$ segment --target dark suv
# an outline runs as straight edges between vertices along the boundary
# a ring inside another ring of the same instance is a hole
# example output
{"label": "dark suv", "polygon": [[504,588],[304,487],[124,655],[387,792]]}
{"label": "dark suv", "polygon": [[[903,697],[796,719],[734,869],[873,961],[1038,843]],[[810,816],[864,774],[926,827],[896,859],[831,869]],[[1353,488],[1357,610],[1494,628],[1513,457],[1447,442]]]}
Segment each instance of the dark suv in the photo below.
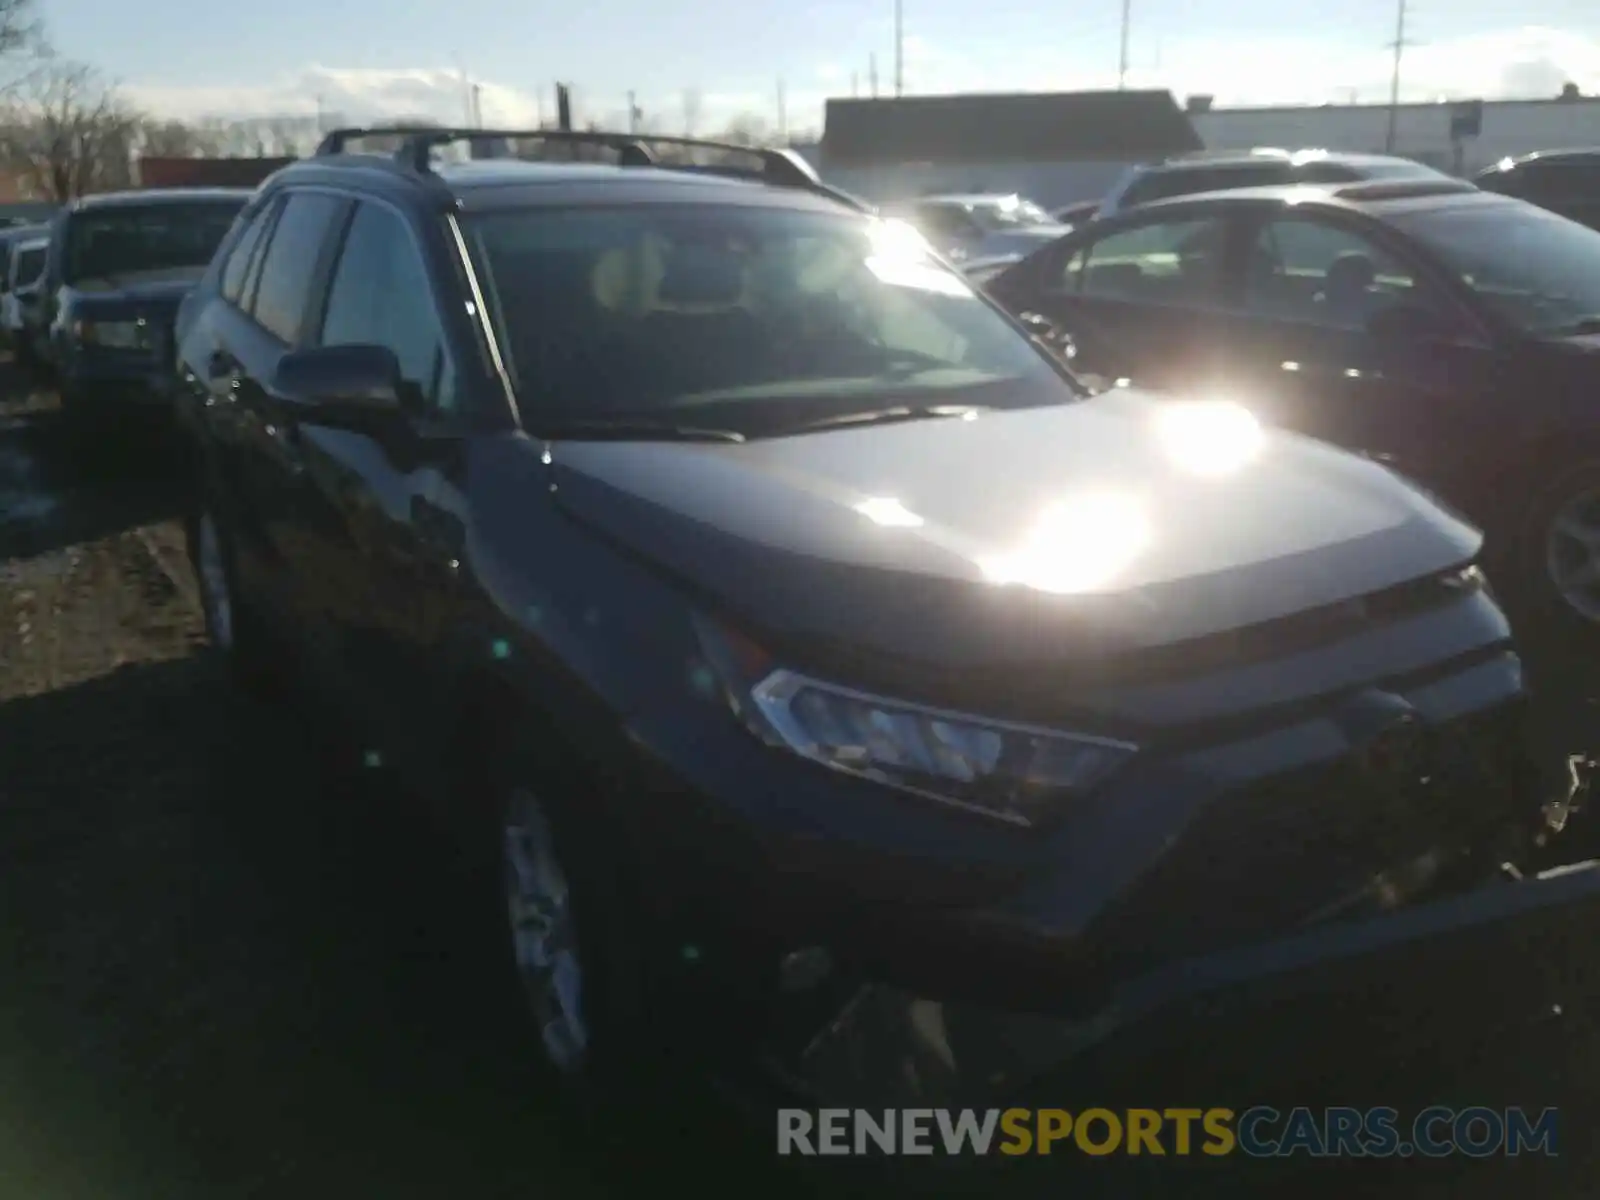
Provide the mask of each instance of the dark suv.
{"label": "dark suv", "polygon": [[172,324],[180,300],[203,272],[251,193],[245,189],[177,189],[109,193],[80,199],[60,210],[52,225],[45,269],[40,285],[46,334],[42,350],[57,379],[64,414],[81,430],[132,416],[149,420],[152,409],[165,420],[173,362]]}
{"label": "dark suv", "polygon": [[[1420,941],[1593,892],[1593,872],[1532,882],[1528,854],[1559,816],[1520,748],[1523,684],[1505,622],[1473,564],[1480,535],[1378,465],[1259,425],[1230,404],[1165,409],[1130,391],[1094,399],[1055,356],[943,263],[913,229],[853,207],[789,153],[622,135],[403,130],[394,154],[358,154],[353,130],[263,184],[179,316],[179,367],[200,482],[190,536],[212,644],[240,680],[322,699],[360,761],[393,770],[474,846],[551,1065],[581,1081],[672,1046],[721,1050],[724,1068],[759,1062],[788,1086],[843,1098],[980,1094],[1017,1087],[1145,1007],[1316,962],[1427,970]],[[494,161],[443,161],[466,144]]]}
{"label": "dark suv", "polygon": [[1482,189],[1521,199],[1593,228],[1600,229],[1600,149],[1541,151],[1519,157],[1504,159],[1475,176],[1473,182]]}

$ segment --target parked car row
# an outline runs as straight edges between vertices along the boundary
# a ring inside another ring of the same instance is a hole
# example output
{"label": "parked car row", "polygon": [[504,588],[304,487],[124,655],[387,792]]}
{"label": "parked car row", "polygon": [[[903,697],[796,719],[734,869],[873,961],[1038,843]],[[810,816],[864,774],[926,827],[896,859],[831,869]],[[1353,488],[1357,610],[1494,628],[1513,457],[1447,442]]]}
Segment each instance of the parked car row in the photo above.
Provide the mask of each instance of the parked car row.
{"label": "parked car row", "polygon": [[[169,384],[196,471],[189,537],[213,651],[243,686],[312,706],[319,727],[426,801],[415,816],[389,796],[381,820],[442,819],[482,874],[483,920],[498,922],[551,1082],[587,1100],[645,1066],[710,1065],[724,1080],[834,1104],[987,1104],[1056,1076],[1127,1024],[1252,1002],[1307,975],[1426,977],[1431,947],[1600,897],[1600,872],[1541,873],[1586,853],[1575,780],[1544,778],[1523,745],[1524,679],[1507,620],[1484,582],[1480,531],[1384,465],[1274,424],[1361,442],[1250,402],[1285,395],[1289,413],[1320,411],[1313,381],[1376,380],[1362,428],[1399,431],[1449,464],[1473,462],[1491,425],[1519,446],[1564,422],[1573,449],[1587,336],[1572,288],[1458,256],[1509,237],[1531,263],[1589,253],[1571,226],[1510,201],[1420,180],[1288,206],[1282,189],[1152,203],[1058,237],[978,290],[911,226],[840,197],[793,154],[619,134],[520,133],[527,150],[489,162],[448,162],[478,131],[343,130],[234,205],[232,224],[177,310]],[[89,306],[131,279],[83,248],[66,257],[72,321],[112,323]],[[1051,334],[1064,327],[1096,365],[1116,364],[1194,398],[1086,387]],[[1221,379],[1210,346],[1251,335],[1271,378]],[[570,161],[573,142],[614,153],[615,164]],[[108,222],[125,211],[108,200],[66,218]],[[373,132],[400,149],[360,153]]]}
{"label": "parked car row", "polygon": [[20,365],[27,369],[35,362],[44,257],[48,244],[48,226],[32,226],[20,222],[0,231],[0,332]]}

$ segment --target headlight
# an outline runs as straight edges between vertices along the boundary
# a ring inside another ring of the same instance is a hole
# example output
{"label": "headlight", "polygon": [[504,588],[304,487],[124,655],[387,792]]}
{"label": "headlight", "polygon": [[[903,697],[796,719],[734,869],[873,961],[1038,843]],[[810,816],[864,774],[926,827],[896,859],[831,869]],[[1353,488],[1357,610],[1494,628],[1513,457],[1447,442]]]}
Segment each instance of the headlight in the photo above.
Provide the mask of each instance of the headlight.
{"label": "headlight", "polygon": [[103,346],[111,348],[132,349],[145,348],[148,344],[148,329],[145,321],[120,321],[98,322],[90,320],[79,320],[76,324],[76,333],[79,340],[86,344]]}
{"label": "headlight", "polygon": [[1106,780],[1136,752],[1137,746],[1123,741],[1018,724],[891,699],[822,680],[780,666],[750,640],[703,619],[697,622],[706,656],[735,713],[757,738],[835,770],[1016,825],[1032,826],[1046,819],[1064,800],[1084,794]]}

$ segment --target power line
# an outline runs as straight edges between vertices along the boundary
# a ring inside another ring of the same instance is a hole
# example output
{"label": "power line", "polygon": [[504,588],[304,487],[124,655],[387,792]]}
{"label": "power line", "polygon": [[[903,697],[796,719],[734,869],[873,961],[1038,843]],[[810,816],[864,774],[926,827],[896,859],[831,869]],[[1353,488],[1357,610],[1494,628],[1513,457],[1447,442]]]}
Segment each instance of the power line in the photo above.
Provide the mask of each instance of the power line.
{"label": "power line", "polygon": [[1125,90],[1130,61],[1131,0],[1122,0],[1120,39],[1120,51],[1118,77],[1118,90]]}
{"label": "power line", "polygon": [[896,97],[903,96],[905,88],[905,37],[903,0],[895,0],[894,10],[895,24],[895,66],[894,93]]}
{"label": "power line", "polygon": [[1391,83],[1385,148],[1387,153],[1394,153],[1397,143],[1398,123],[1403,56],[1405,49],[1418,43],[1408,41],[1406,35],[1408,8],[1408,0],[1396,0],[1396,17],[1395,38],[1391,44],[1393,53]]}

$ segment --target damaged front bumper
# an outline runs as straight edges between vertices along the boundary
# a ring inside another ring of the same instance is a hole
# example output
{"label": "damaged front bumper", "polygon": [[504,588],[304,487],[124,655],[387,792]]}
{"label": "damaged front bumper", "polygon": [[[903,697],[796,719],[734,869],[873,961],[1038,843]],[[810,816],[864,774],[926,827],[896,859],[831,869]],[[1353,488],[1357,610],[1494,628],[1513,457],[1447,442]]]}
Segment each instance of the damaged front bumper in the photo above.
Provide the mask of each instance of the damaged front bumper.
{"label": "damaged front bumper", "polygon": [[[1166,963],[1117,983],[1098,1010],[1083,1016],[1022,1012],[916,995],[902,988],[865,982],[809,1042],[767,1058],[765,1098],[783,1103],[837,1107],[990,1107],[1021,1103],[1040,1085],[1071,1076],[1080,1064],[1174,1058],[1182,1049],[1235,1037],[1256,1042],[1252,1053],[1276,1059],[1298,1047],[1313,1051],[1336,1020],[1342,1035],[1364,1020],[1376,1020],[1392,1038],[1410,1021],[1437,1028],[1454,1022],[1481,1029],[1486,990],[1528,1019],[1551,1010],[1550,972],[1540,973],[1545,959],[1600,926],[1600,841],[1583,806],[1595,771],[1592,761],[1572,759],[1565,780],[1544,808],[1541,829],[1519,839],[1520,861],[1504,861],[1478,883],[1361,919],[1339,919],[1267,941]],[[1266,1052],[1262,1021],[1268,1017],[1280,1029],[1289,1028],[1287,1047]],[[1440,995],[1444,977],[1469,981],[1449,995]]]}

